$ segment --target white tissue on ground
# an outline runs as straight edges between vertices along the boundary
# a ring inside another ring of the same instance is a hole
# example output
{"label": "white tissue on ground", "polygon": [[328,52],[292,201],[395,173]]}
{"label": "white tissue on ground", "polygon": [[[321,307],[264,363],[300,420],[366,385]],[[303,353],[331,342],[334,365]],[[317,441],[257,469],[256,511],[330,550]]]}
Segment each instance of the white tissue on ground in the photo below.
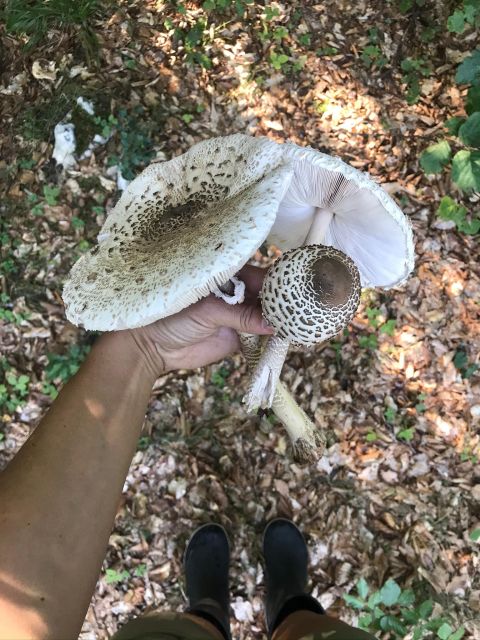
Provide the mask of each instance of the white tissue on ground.
{"label": "white tissue on ground", "polygon": [[113,165],[108,167],[105,173],[110,178],[116,181],[116,185],[118,190],[123,191],[127,188],[131,181],[124,178],[121,172],[121,169],[119,165]]}
{"label": "white tissue on ground", "polygon": [[76,148],[75,129],[73,124],[61,122],[55,126],[54,131],[55,144],[52,156],[58,164],[61,164],[66,170],[76,164],[74,153]]}
{"label": "white tissue on ground", "polygon": [[117,188],[122,191],[123,191],[127,188],[130,183],[130,180],[125,179],[122,174],[121,171],[120,167],[117,167]]}
{"label": "white tissue on ground", "polygon": [[79,107],[80,107],[90,115],[94,116],[94,106],[92,102],[85,99],[81,96],[79,96],[76,102]]}
{"label": "white tissue on ground", "polygon": [[[55,145],[52,157],[66,169],[70,168],[76,164],[75,152],[76,148],[75,129],[74,123],[70,122],[71,112],[69,112],[64,121],[57,124],[54,130],[55,141]],[[82,160],[91,156],[95,148],[105,144],[109,139],[97,134],[95,134],[87,149],[82,153],[78,159]],[[94,106],[92,102],[80,96],[75,100],[78,106],[91,116],[94,116]]]}

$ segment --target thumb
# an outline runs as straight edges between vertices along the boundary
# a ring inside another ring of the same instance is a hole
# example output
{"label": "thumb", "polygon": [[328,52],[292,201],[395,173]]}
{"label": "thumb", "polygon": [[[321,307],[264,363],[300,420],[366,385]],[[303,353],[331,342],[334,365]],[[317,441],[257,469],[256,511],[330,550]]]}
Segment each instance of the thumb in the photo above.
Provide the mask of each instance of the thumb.
{"label": "thumb", "polygon": [[222,326],[234,329],[238,332],[263,335],[272,335],[274,331],[267,321],[263,318],[261,308],[255,305],[245,304],[230,305],[221,300],[215,299],[211,299],[211,322],[216,326],[220,327]]}

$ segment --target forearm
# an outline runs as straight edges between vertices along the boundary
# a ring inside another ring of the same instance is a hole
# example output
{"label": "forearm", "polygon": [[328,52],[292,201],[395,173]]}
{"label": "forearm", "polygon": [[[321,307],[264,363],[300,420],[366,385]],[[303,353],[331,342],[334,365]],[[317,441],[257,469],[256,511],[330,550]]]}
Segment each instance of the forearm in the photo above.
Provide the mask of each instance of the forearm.
{"label": "forearm", "polygon": [[95,345],[77,375],[67,384],[38,428],[0,478],[0,618],[0,638],[28,637],[71,638],[78,634],[100,570],[123,484],[133,455],[154,380],[130,337],[123,333],[104,335]]}

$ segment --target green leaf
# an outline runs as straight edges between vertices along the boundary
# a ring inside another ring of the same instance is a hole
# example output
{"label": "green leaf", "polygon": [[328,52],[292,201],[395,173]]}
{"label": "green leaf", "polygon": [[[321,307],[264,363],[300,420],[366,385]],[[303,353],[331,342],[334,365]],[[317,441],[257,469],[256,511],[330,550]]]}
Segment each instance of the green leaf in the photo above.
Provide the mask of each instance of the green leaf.
{"label": "green leaf", "polygon": [[466,208],[460,205],[454,200],[449,196],[444,196],[441,201],[437,213],[440,218],[447,220],[451,220],[455,222],[457,226],[464,222],[466,217],[467,212]]}
{"label": "green leaf", "polygon": [[287,29],[285,27],[281,26],[275,29],[273,33],[273,38],[278,42],[279,42],[284,38],[288,37],[289,33]]}
{"label": "green leaf", "polygon": [[[468,235],[476,235],[480,230],[480,218],[469,221],[464,220],[456,224],[459,231]],[[469,365],[462,374],[462,378],[469,378],[477,369],[479,365]]]}
{"label": "green leaf", "polygon": [[412,609],[408,608],[410,609],[401,609],[401,612],[403,616],[404,621],[409,623],[413,625],[418,623],[419,622],[421,617],[417,609]]}
{"label": "green leaf", "polygon": [[46,184],[43,188],[43,193],[47,204],[53,206],[57,205],[57,198],[61,190],[57,187],[50,187]]}
{"label": "green leaf", "polygon": [[398,604],[402,606],[408,606],[412,605],[415,601],[415,595],[413,591],[414,590],[408,589],[403,591],[402,592],[398,600]]}
{"label": "green leaf", "polygon": [[378,341],[377,336],[373,334],[369,334],[368,336],[359,336],[359,339],[358,339],[360,347],[375,350],[378,346]]}
{"label": "green leaf", "polygon": [[458,630],[449,636],[448,640],[461,640],[463,637],[465,633],[465,629],[464,627],[460,627]]}
{"label": "green leaf", "polygon": [[404,638],[407,633],[407,628],[395,617],[390,615],[386,615],[381,618],[380,622],[380,626],[382,630],[387,631],[393,631],[399,634]]}
{"label": "green leaf", "polygon": [[270,56],[270,60],[273,67],[277,70],[281,70],[283,64],[284,64],[289,61],[287,60],[289,59],[287,55],[283,54],[278,54],[274,52],[271,52]]}
{"label": "green leaf", "polygon": [[359,595],[363,600],[366,600],[369,592],[369,587],[365,579],[362,577],[357,583],[356,587]]}
{"label": "green leaf", "polygon": [[480,190],[480,151],[461,150],[454,155],[452,162],[452,178],[459,188],[465,191]]}
{"label": "green leaf", "polygon": [[146,574],[147,570],[147,565],[145,564],[141,564],[136,567],[134,572],[134,576],[141,577],[142,577]]}
{"label": "green leaf", "polygon": [[448,639],[451,634],[453,630],[451,626],[447,623],[443,623],[439,629],[437,631],[437,635],[440,640],[448,640]]}
{"label": "green leaf", "polygon": [[406,441],[410,441],[414,438],[415,429],[414,427],[410,427],[402,430],[398,432],[397,437]]}
{"label": "green leaf", "polygon": [[399,7],[399,9],[402,14],[406,14],[412,7],[414,3],[414,0],[400,0]]}
{"label": "green leaf", "polygon": [[71,220],[71,224],[74,229],[82,229],[85,225],[85,221],[76,216],[72,216]]}
{"label": "green leaf", "polygon": [[464,32],[465,26],[465,13],[461,10],[457,10],[451,15],[450,15],[447,21],[447,27],[449,31],[460,34]]}
{"label": "green leaf", "polygon": [[368,318],[369,322],[369,323],[372,327],[377,328],[379,323],[378,316],[381,315],[381,310],[376,308],[366,308],[366,314]]}
{"label": "green leaf", "polygon": [[125,570],[121,572],[119,572],[113,569],[107,569],[105,573],[105,582],[108,584],[120,582],[128,578],[129,576],[129,572]]}
{"label": "green leaf", "polygon": [[456,74],[455,79],[458,84],[476,84],[480,79],[480,49],[477,49],[459,65]]}
{"label": "green leaf", "polygon": [[476,147],[480,147],[480,112],[474,112],[460,127],[458,133],[460,138],[466,145]]}
{"label": "green leaf", "polygon": [[372,613],[374,619],[379,620],[385,613],[379,606],[373,608]]}
{"label": "green leaf", "polygon": [[380,332],[386,334],[393,337],[394,333],[396,324],[396,320],[394,319],[388,319],[380,328]]}
{"label": "green leaf", "polygon": [[374,609],[377,605],[381,603],[382,599],[381,600],[381,595],[379,591],[372,593],[367,602],[367,606],[371,609]]}
{"label": "green leaf", "polygon": [[386,606],[392,606],[397,603],[401,593],[401,590],[399,586],[393,579],[389,579],[383,586],[380,591],[381,601]]}
{"label": "green leaf", "polygon": [[357,609],[363,609],[365,605],[365,602],[356,597],[349,594],[345,594],[343,597],[344,601],[351,606]]}
{"label": "green leaf", "polygon": [[468,358],[466,352],[463,350],[458,350],[455,354],[455,355],[453,359],[453,364],[454,364],[456,368],[460,370],[465,368],[468,364]]}
{"label": "green leaf", "polygon": [[480,539],[480,528],[479,528],[472,531],[469,536],[470,540],[474,542],[478,542]]}
{"label": "green leaf", "polygon": [[377,440],[378,438],[377,434],[373,431],[369,431],[371,432],[368,432],[365,438],[367,442],[373,442]]}
{"label": "green leaf", "polygon": [[433,601],[429,599],[425,601],[418,607],[418,611],[420,616],[423,620],[427,620],[431,614],[433,610]]}
{"label": "green leaf", "polygon": [[371,613],[367,613],[361,616],[360,616],[358,620],[359,628],[364,630],[368,630],[373,620]]}
{"label": "green leaf", "polygon": [[420,157],[420,163],[426,174],[433,174],[441,172],[444,166],[449,162],[451,155],[451,148],[449,144],[446,140],[442,141],[430,146],[424,151]]}
{"label": "green leaf", "polygon": [[424,625],[420,625],[422,626],[417,627],[414,631],[412,640],[421,640],[421,637],[422,639],[424,635],[423,632],[425,628]]}
{"label": "green leaf", "polygon": [[460,127],[465,121],[465,118],[457,116],[456,116],[447,120],[444,124],[445,128],[448,130],[451,135],[457,135]]}
{"label": "green leaf", "polygon": [[480,110],[480,85],[476,86],[473,86],[469,88],[467,95],[465,107],[466,112],[470,115],[475,112]]}
{"label": "green leaf", "polygon": [[396,413],[396,409],[393,407],[387,407],[384,412],[384,416],[386,421],[391,424],[395,423]]}

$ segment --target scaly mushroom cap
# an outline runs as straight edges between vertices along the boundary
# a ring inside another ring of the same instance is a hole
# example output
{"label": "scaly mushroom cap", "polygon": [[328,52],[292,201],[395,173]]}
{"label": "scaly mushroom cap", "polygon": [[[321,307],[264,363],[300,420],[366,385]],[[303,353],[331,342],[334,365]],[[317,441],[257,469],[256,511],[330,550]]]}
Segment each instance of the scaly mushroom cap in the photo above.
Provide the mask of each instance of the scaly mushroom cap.
{"label": "scaly mushroom cap", "polygon": [[334,248],[320,245],[308,245],[285,252],[272,266],[264,279],[261,296],[264,316],[276,330],[276,335],[297,345],[312,346],[335,336],[349,323],[358,308],[361,290],[359,272],[353,261],[342,252]]}
{"label": "scaly mushroom cap", "polygon": [[267,240],[284,250],[304,245],[315,215],[318,209],[328,209],[333,215],[321,243],[337,248],[352,258],[359,269],[362,286],[394,287],[406,279],[414,265],[414,253],[412,232],[408,219],[386,192],[365,173],[360,172],[339,159],[314,150],[287,143],[284,147],[285,156],[294,162],[294,176],[280,205],[276,220]]}
{"label": "scaly mushroom cap", "polygon": [[75,264],[65,285],[63,294],[68,320],[92,330],[113,330],[143,326],[157,319],[174,314],[210,293],[215,287],[223,284],[241,268],[266,238],[275,218],[279,203],[291,179],[292,170],[281,146],[267,139],[235,134],[198,143],[186,153],[167,162],[150,165],[128,187],[108,217],[98,237],[98,244]]}

